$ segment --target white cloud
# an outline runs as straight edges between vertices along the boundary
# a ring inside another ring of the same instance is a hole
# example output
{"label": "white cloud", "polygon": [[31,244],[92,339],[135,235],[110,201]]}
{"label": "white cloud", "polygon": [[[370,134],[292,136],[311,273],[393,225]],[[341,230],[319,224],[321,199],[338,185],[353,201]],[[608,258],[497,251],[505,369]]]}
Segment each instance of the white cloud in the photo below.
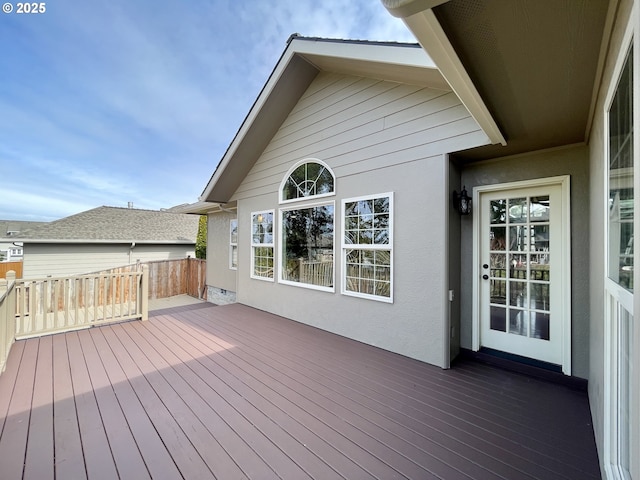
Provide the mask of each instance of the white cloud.
{"label": "white cloud", "polygon": [[59,0],[42,16],[26,22],[14,15],[3,17],[0,44],[8,45],[0,59],[0,167],[4,171],[10,165],[22,193],[14,187],[10,203],[4,187],[0,199],[0,218],[14,214],[54,217],[105,204],[126,204],[127,200],[146,208],[159,208],[196,200],[286,46],[287,37],[295,32],[309,36],[398,41],[414,41],[402,22],[390,16],[378,0],[323,0],[240,1],[168,0],[161,2],[112,0],[108,2]]}

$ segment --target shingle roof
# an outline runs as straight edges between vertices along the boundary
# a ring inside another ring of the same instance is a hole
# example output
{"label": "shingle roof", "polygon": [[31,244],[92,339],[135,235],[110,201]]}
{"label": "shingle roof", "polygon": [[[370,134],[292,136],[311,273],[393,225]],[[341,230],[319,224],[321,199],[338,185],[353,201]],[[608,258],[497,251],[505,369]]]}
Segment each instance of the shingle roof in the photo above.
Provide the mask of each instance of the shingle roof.
{"label": "shingle roof", "polygon": [[0,220],[0,238],[5,237],[18,237],[17,233],[42,225],[47,222],[33,222],[29,221],[7,220]]}
{"label": "shingle roof", "polygon": [[112,207],[102,206],[21,232],[15,239],[28,243],[32,241],[43,242],[65,242],[112,243],[131,242],[164,244],[169,243],[195,243],[197,234],[199,217],[195,215],[179,214],[163,211],[159,211]]}

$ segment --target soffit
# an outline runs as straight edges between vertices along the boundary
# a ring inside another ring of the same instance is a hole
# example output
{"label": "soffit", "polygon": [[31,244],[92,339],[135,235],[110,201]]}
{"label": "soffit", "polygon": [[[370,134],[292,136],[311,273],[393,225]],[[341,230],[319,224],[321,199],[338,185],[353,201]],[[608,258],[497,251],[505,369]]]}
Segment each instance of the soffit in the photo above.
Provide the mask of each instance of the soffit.
{"label": "soffit", "polygon": [[599,52],[608,6],[608,0],[453,0],[432,9],[438,20],[481,96],[507,140],[507,146],[491,145],[457,153],[455,157],[462,161],[474,161],[585,141],[594,86],[598,69]]}

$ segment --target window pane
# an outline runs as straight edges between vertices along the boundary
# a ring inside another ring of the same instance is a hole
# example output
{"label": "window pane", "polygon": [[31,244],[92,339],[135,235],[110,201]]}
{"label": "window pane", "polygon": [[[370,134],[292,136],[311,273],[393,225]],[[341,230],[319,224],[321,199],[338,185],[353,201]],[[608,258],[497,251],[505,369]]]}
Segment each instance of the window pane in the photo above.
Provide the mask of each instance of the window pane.
{"label": "window pane", "polygon": [[273,260],[274,256],[273,247],[253,247],[254,263],[254,268],[253,275],[259,277],[273,279]]}
{"label": "window pane", "polygon": [[273,244],[273,212],[256,213],[252,217],[252,244]]}
{"label": "window pane", "polygon": [[334,178],[332,173],[322,164],[315,162],[307,162],[297,167],[290,175],[286,181],[283,188],[282,195],[283,200],[289,200],[310,197],[334,192]]}
{"label": "window pane", "polygon": [[628,290],[633,290],[633,249],[634,197],[633,178],[634,174],[633,159],[633,102],[631,53],[629,53],[609,113],[609,189],[608,258],[609,267],[608,274],[610,278]]}
{"label": "window pane", "polygon": [[230,225],[230,243],[233,244],[237,244],[238,240],[237,241],[238,231],[238,224],[237,220],[231,220]]}
{"label": "window pane", "polygon": [[284,280],[332,288],[334,264],[333,252],[334,246],[333,242],[334,226],[333,222],[334,212],[333,204],[314,207],[283,211],[283,227],[282,262]]}
{"label": "window pane", "polygon": [[528,203],[526,198],[518,198],[514,199],[508,199],[509,223],[523,223],[527,221],[527,209]]}

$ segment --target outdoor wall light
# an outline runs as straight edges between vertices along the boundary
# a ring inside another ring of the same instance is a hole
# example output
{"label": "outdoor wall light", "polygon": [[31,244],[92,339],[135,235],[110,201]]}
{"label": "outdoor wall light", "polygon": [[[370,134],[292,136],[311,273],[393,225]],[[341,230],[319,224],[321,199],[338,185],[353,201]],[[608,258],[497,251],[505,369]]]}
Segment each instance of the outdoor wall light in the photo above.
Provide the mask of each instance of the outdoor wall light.
{"label": "outdoor wall light", "polygon": [[468,195],[466,190],[466,186],[463,186],[462,192],[458,193],[454,190],[453,195],[453,204],[455,209],[462,215],[470,215],[472,208],[472,204],[471,199]]}

